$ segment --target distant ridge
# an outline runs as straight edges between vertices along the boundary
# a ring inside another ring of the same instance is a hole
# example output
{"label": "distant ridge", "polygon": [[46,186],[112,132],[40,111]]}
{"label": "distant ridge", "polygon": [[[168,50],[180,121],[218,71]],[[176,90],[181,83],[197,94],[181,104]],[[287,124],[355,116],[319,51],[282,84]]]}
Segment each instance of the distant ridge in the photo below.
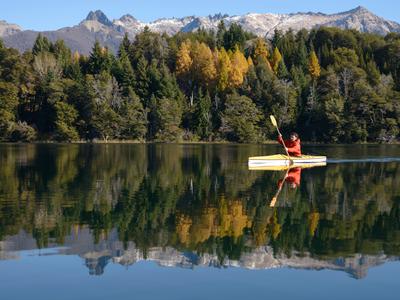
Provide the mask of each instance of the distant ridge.
{"label": "distant ridge", "polygon": [[[309,30],[316,27],[327,26],[345,29],[354,29],[360,31],[384,35],[391,32],[400,32],[400,24],[393,21],[389,21],[374,14],[361,5],[351,10],[334,14],[326,14],[318,12],[296,13],[287,14],[253,13],[237,16],[231,16],[224,14],[219,14],[203,17],[191,16],[180,18],[163,18],[149,23],[141,22],[131,15],[127,14],[118,19],[112,21],[100,10],[90,12],[86,18],[77,25],[53,31],[40,32],[52,41],[63,39],[70,48],[84,54],[90,53],[95,40],[115,51],[126,32],[132,38],[147,26],[151,31],[170,34],[175,34],[181,31],[185,32],[198,30],[200,28],[216,30],[219,23],[222,19],[228,27],[233,23],[238,23],[246,30],[260,36],[271,37],[276,29],[284,31],[291,29],[297,31],[303,28]],[[9,24],[0,20],[0,36],[4,41],[6,45],[24,51],[31,48],[39,31],[23,30],[17,25]]]}

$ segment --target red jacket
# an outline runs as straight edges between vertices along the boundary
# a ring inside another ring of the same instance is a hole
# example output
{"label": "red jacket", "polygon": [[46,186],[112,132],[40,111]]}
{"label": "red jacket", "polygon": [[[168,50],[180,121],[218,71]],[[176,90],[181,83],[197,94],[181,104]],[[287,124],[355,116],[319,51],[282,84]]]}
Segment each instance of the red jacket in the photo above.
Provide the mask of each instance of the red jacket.
{"label": "red jacket", "polygon": [[287,177],[283,180],[279,180],[278,182],[278,186],[280,186],[285,182],[290,183],[288,184],[294,183],[297,187],[300,186],[301,174],[301,168],[291,168],[288,172]]}
{"label": "red jacket", "polygon": [[286,147],[290,156],[301,156],[301,149],[300,142],[301,144],[299,137],[298,139],[294,141],[288,140],[283,140],[281,136],[278,136],[278,142]]}

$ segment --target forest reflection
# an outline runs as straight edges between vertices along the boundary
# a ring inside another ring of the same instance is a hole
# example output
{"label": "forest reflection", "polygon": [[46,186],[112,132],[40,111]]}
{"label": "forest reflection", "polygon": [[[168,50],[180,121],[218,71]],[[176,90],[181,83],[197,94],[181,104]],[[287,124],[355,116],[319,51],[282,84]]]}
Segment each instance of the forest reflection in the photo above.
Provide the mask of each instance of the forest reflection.
{"label": "forest reflection", "polygon": [[132,242],[145,255],[154,247],[170,247],[178,251],[189,251],[198,254],[214,254],[220,261],[238,259],[261,246],[269,246],[275,255],[285,255],[289,258],[293,253],[326,259],[351,256],[356,254],[400,256],[400,166],[399,162],[330,164],[325,167],[301,170],[301,183],[294,189],[285,183],[274,208],[269,205],[285,172],[248,171],[246,159],[257,151],[257,146],[203,145],[131,145],[121,144],[99,145],[1,145],[0,153],[0,241],[23,232],[33,237],[38,248],[65,244],[65,239],[84,230],[89,230],[91,239],[87,243],[99,244],[114,233],[126,249]]}

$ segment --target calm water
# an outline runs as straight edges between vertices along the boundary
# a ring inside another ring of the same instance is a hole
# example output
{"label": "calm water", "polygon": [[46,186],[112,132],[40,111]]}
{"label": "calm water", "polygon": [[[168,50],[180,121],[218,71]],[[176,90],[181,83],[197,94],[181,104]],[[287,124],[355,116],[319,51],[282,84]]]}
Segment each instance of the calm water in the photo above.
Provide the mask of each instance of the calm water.
{"label": "calm water", "polygon": [[[400,146],[305,146],[303,152],[328,155],[328,166],[299,170],[292,174],[299,186],[282,181],[286,171],[248,171],[247,157],[282,152],[278,146],[266,145],[0,145],[0,299],[252,299],[256,298],[295,299],[397,299],[400,278]],[[271,200],[282,183],[275,207],[270,207]]]}

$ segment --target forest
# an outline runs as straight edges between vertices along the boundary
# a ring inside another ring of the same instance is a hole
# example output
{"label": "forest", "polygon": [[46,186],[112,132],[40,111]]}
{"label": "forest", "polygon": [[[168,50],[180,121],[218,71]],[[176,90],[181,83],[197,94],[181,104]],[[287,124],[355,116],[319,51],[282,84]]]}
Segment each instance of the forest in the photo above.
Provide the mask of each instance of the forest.
{"label": "forest", "polygon": [[245,31],[237,23],[227,27],[222,21],[216,31],[181,32],[173,36],[155,33],[146,28],[132,40],[125,36],[116,55],[96,42],[89,57],[72,51],[60,40],[53,42],[39,34],[31,50],[21,54],[15,49],[7,48],[0,40],[0,141],[22,142],[43,141],[56,141],[60,142],[125,140],[143,142],[221,142],[258,143],[277,138],[274,129],[269,122],[269,114],[275,114],[284,133],[296,130],[303,141],[327,143],[361,143],[368,142],[391,143],[399,140],[400,108],[400,35],[393,33],[383,36],[333,28],[281,32],[277,30],[270,41]]}

